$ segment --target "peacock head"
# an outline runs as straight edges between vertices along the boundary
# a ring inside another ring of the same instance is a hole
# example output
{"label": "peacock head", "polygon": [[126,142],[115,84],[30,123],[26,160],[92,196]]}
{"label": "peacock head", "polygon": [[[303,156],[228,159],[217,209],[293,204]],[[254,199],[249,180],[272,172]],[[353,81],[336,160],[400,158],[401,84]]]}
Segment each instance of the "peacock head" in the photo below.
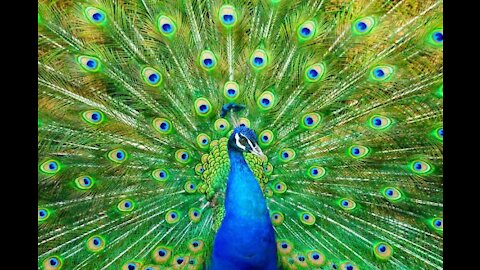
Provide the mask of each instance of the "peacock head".
{"label": "peacock head", "polygon": [[258,144],[257,136],[253,130],[244,126],[237,126],[233,131],[229,138],[228,145],[229,150],[241,152],[249,152],[263,159],[265,158],[265,156],[260,148]]}

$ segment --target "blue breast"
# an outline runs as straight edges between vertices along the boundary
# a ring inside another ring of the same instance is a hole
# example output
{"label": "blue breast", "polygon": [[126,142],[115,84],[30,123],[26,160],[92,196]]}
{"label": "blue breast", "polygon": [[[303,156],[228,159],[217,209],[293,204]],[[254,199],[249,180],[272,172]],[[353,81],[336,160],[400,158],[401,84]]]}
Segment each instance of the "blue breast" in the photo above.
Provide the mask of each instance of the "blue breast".
{"label": "blue breast", "polygon": [[243,157],[242,153],[235,151],[229,151],[231,170],[228,178],[225,202],[225,216],[219,229],[215,237],[210,270],[225,269],[256,269],[277,270],[277,254],[274,230],[270,218],[265,199],[258,183]]}

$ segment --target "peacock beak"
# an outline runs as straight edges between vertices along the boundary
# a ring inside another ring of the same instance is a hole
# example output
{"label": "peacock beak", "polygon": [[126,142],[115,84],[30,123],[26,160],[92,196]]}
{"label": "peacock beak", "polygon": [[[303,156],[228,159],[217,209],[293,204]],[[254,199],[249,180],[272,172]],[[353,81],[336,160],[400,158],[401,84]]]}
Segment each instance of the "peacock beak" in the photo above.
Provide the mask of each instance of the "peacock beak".
{"label": "peacock beak", "polygon": [[263,160],[266,160],[267,157],[264,154],[258,145],[254,145],[256,146],[250,150],[251,153],[257,156]]}

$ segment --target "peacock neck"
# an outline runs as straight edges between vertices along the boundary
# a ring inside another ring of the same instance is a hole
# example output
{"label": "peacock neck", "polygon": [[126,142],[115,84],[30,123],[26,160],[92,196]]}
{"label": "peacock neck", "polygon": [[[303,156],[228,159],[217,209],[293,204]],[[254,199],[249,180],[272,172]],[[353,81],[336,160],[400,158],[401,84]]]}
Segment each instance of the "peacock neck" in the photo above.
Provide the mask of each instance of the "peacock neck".
{"label": "peacock neck", "polygon": [[242,153],[234,150],[229,149],[229,155],[231,167],[227,183],[225,203],[225,215],[215,237],[211,265],[208,269],[211,270],[224,269],[237,270],[277,270],[277,261],[275,235],[267,207],[266,202],[258,182],[245,160]]}
{"label": "peacock neck", "polygon": [[257,222],[265,222],[266,220],[270,221],[264,196],[257,180],[246,162],[242,153],[234,150],[229,150],[229,155],[231,167],[227,185],[225,205],[226,217],[234,217],[238,220],[240,219],[245,221],[253,220]]}

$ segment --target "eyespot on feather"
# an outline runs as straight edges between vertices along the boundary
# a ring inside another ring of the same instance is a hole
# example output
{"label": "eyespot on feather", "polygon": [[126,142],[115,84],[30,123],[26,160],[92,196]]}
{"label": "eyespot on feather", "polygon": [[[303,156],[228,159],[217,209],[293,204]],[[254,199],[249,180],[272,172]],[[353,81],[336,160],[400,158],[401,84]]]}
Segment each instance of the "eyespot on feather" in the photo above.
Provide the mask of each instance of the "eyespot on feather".
{"label": "eyespot on feather", "polygon": [[352,210],[356,208],[356,204],[353,200],[343,198],[345,199],[340,199],[338,202],[338,204],[342,209],[347,210]]}
{"label": "eyespot on feather", "polygon": [[317,180],[321,178],[326,175],[326,171],[323,167],[316,165],[312,166],[307,169],[307,176],[315,180]]}
{"label": "eyespot on feather", "polygon": [[257,100],[257,104],[259,108],[263,111],[265,111],[273,108],[273,107],[275,103],[275,96],[272,92],[268,91],[264,91],[259,97]]}
{"label": "eyespot on feather", "polygon": [[87,175],[85,175],[83,176],[78,177],[75,179],[75,183],[76,187],[82,190],[87,190],[92,188],[95,182],[93,178]]}
{"label": "eyespot on feather", "polygon": [[87,247],[88,250],[95,253],[98,252],[99,252],[104,249],[106,244],[105,239],[98,235],[96,235],[89,238],[86,243]]}
{"label": "eyespot on feather", "polygon": [[319,114],[317,113],[306,113],[308,114],[304,114],[301,119],[300,125],[303,129],[310,130],[311,130],[315,128],[319,125],[321,118]]}
{"label": "eyespot on feather", "polygon": [[174,36],[177,30],[176,24],[173,21],[170,17],[163,15],[159,17],[157,21],[157,26],[160,32],[163,36],[168,37],[170,38]]}
{"label": "eyespot on feather", "polygon": [[128,155],[126,151],[122,149],[114,149],[110,151],[107,156],[112,161],[119,164],[124,162],[128,159]]}
{"label": "eyespot on feather", "polygon": [[368,122],[370,127],[376,130],[385,130],[391,126],[392,122],[393,121],[389,118],[385,116],[377,115],[372,115],[374,116],[370,117],[369,122]]}
{"label": "eyespot on feather", "polygon": [[388,243],[384,242],[378,242],[373,246],[373,250],[375,257],[381,260],[387,260],[391,257],[393,253],[393,249],[392,248]]}
{"label": "eyespot on feather", "polygon": [[351,262],[347,262],[349,261],[345,262],[344,262],[339,265],[339,269],[342,270],[359,270],[358,266],[355,264]]}
{"label": "eyespot on feather", "polygon": [[311,250],[313,251],[308,252],[307,256],[308,262],[311,265],[315,267],[317,267],[321,266],[325,264],[325,256],[320,252],[316,250]]}
{"label": "eyespot on feather", "polygon": [[177,161],[182,164],[188,164],[191,160],[191,156],[189,152],[185,149],[180,149],[175,152],[175,157],[176,161]]}
{"label": "eyespot on feather", "polygon": [[413,172],[421,175],[425,175],[430,174],[433,170],[432,166],[428,163],[424,161],[420,160],[414,160],[414,161],[410,163],[410,168]]}
{"label": "eyespot on feather", "polygon": [[261,147],[266,147],[270,145],[273,141],[274,137],[274,135],[272,131],[267,129],[267,130],[262,131],[259,135],[259,139],[258,142]]}
{"label": "eyespot on feather", "polygon": [[359,36],[364,35],[366,35],[372,31],[376,24],[376,21],[374,17],[370,16],[362,18],[356,20],[353,24],[352,29],[353,27],[353,32],[354,34]]}
{"label": "eyespot on feather", "polygon": [[427,42],[432,45],[436,47],[442,47],[443,45],[443,28],[437,28],[428,33]]}
{"label": "eyespot on feather", "polygon": [[177,223],[180,219],[180,215],[178,211],[176,210],[170,210],[165,214],[165,218],[166,222],[170,224],[173,224]]}
{"label": "eyespot on feather", "polygon": [[272,164],[271,163],[267,163],[266,167],[265,165],[263,172],[264,170],[265,175],[271,175],[273,173],[273,169],[274,169]]}
{"label": "eyespot on feather", "polygon": [[171,256],[172,254],[170,247],[164,246],[160,246],[156,248],[155,248],[153,252],[152,251],[152,256],[155,262],[159,264],[162,264],[167,262]]}
{"label": "eyespot on feather", "polygon": [[384,65],[382,66],[377,66],[371,69],[370,72],[370,80],[376,82],[382,82],[389,81],[391,78],[393,74],[394,70],[392,66]]}
{"label": "eyespot on feather", "polygon": [[282,181],[275,181],[273,185],[273,192],[277,194],[281,194],[285,193],[287,189],[287,185]]}
{"label": "eyespot on feather", "polygon": [[294,159],[296,155],[295,151],[293,149],[289,148],[284,148],[286,149],[282,149],[279,153],[279,157],[282,162],[288,162]]}
{"label": "eyespot on feather", "polygon": [[48,270],[58,270],[62,268],[63,264],[63,260],[58,256],[50,256],[43,261],[43,269]]}
{"label": "eyespot on feather", "polygon": [[98,125],[102,123],[105,119],[104,113],[98,110],[89,110],[82,113],[82,118],[86,123],[94,125]]}
{"label": "eyespot on feather", "polygon": [[240,118],[238,122],[239,126],[243,126],[249,128],[250,128],[250,120],[249,120],[246,118],[242,118],[244,117]]}
{"label": "eyespot on feather", "polygon": [[130,199],[125,199],[121,201],[120,201],[117,206],[117,209],[121,211],[122,212],[131,212],[135,207],[135,203]]}
{"label": "eyespot on feather", "polygon": [[99,71],[101,67],[101,63],[99,59],[95,57],[82,55],[77,57],[77,61],[83,70],[94,73]]}
{"label": "eyespot on feather", "polygon": [[190,220],[194,223],[196,223],[200,221],[202,213],[201,212],[199,208],[191,208],[188,213]]}
{"label": "eyespot on feather", "polygon": [[205,98],[197,98],[195,102],[195,110],[198,116],[205,117],[209,116],[212,112],[212,107],[209,101]]}
{"label": "eyespot on feather", "polygon": [[298,214],[301,222],[306,225],[310,226],[314,224],[316,219],[314,215],[312,213],[308,212],[302,212]]}
{"label": "eyespot on feather", "polygon": [[152,171],[152,176],[155,180],[163,182],[167,180],[168,180],[169,174],[168,170],[167,170],[163,168],[159,168]]}
{"label": "eyespot on feather", "polygon": [[45,161],[39,166],[40,171],[47,174],[54,174],[58,173],[61,169],[61,165],[60,162],[54,159],[50,159]]}
{"label": "eyespot on feather", "polygon": [[203,240],[199,239],[193,239],[189,241],[188,245],[188,249],[193,253],[197,253],[203,250],[204,246],[204,244]]}
{"label": "eyespot on feather", "polygon": [[232,101],[238,98],[240,92],[239,91],[239,86],[236,82],[230,81],[229,81],[225,83],[224,88],[224,94],[225,98],[231,101]]}
{"label": "eyespot on feather", "polygon": [[224,27],[229,28],[233,27],[237,22],[237,14],[236,10],[233,6],[229,5],[224,5],[220,8],[219,12],[219,16],[221,23]]}
{"label": "eyespot on feather", "polygon": [[142,69],[141,74],[143,79],[146,84],[152,87],[156,87],[160,86],[163,80],[163,77],[159,71],[151,67],[146,67]]}
{"label": "eyespot on feather", "polygon": [[220,118],[215,121],[214,126],[215,131],[216,131],[221,134],[225,134],[229,129],[230,131],[230,124],[227,120],[223,118]]}
{"label": "eyespot on feather", "polygon": [[260,49],[256,49],[252,54],[250,57],[250,64],[254,70],[259,71],[263,70],[267,65],[268,63],[268,58],[267,54],[264,50]]}
{"label": "eyespot on feather", "polygon": [[171,121],[165,118],[155,118],[152,123],[153,126],[156,131],[163,135],[167,135],[172,133],[173,129],[173,125],[172,125]]}
{"label": "eyespot on feather", "polygon": [[140,270],[141,264],[142,263],[131,261],[126,262],[122,267],[122,270]]}
{"label": "eyespot on feather", "polygon": [[217,59],[215,55],[212,51],[208,50],[205,50],[201,52],[199,59],[199,63],[203,70],[209,71],[214,70],[217,64]]}
{"label": "eyespot on feather", "polygon": [[211,140],[210,138],[207,134],[203,133],[200,133],[197,137],[196,139],[197,143],[198,146],[203,149],[208,149]]}
{"label": "eyespot on feather", "polygon": [[402,196],[401,192],[396,188],[392,187],[387,187],[383,189],[381,193],[386,199],[392,202],[398,202],[400,199],[401,201]]}
{"label": "eyespot on feather", "polygon": [[311,21],[306,21],[298,27],[297,32],[297,36],[299,40],[299,41],[303,42],[311,40],[314,36],[316,31],[316,27],[315,22]]}
{"label": "eyespot on feather", "polygon": [[277,243],[277,249],[280,254],[285,255],[290,253],[294,247],[293,243],[287,240],[278,240]]}
{"label": "eyespot on feather", "polygon": [[351,146],[348,150],[348,154],[353,158],[361,158],[365,157],[370,153],[370,149],[364,146],[358,145],[353,145],[355,146]]}
{"label": "eyespot on feather", "polygon": [[50,217],[50,210],[46,208],[38,208],[38,222],[42,222],[46,220]]}
{"label": "eyespot on feather", "polygon": [[106,13],[102,10],[98,8],[94,7],[87,7],[86,9],[85,7],[84,13],[89,22],[96,25],[103,25],[106,23],[107,19]]}
{"label": "eyespot on feather", "polygon": [[197,189],[197,185],[192,181],[187,181],[184,185],[184,189],[187,193],[191,194],[195,193]]}
{"label": "eyespot on feather", "polygon": [[284,214],[278,211],[273,211],[271,215],[271,219],[272,223],[274,226],[278,226],[282,224],[284,220]]}

